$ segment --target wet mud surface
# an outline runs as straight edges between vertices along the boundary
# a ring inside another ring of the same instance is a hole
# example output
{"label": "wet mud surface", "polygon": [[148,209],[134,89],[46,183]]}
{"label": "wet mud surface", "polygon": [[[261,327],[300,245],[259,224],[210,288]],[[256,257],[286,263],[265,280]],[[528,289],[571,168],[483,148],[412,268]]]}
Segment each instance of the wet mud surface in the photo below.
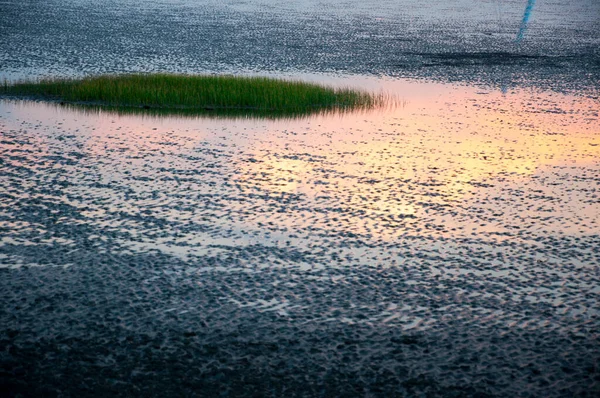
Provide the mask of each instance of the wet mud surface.
{"label": "wet mud surface", "polygon": [[1,208],[2,380],[18,393],[155,395],[292,395],[569,396],[594,396],[599,390],[598,310],[600,247],[600,181],[598,115],[595,100],[558,94],[518,92],[506,96],[462,87],[404,82],[397,90],[419,92],[400,108],[360,114],[324,116],[285,121],[164,118],[78,112],[50,104],[4,103],[1,118],[2,187]]}
{"label": "wet mud surface", "polygon": [[600,4],[595,0],[560,1],[535,1],[528,24],[523,25],[527,0],[464,0],[416,2],[412,1],[389,1],[367,2],[354,0],[298,1],[281,2],[272,0],[236,1],[108,1],[71,0],[31,1],[0,2],[0,77],[16,78],[34,76],[163,71],[196,73],[210,71],[219,73],[318,72],[412,77],[482,84],[504,88],[530,86],[575,92],[600,85]]}
{"label": "wet mud surface", "polygon": [[90,73],[167,70],[173,72],[282,72],[312,80],[386,91],[400,100],[395,106],[371,111],[275,120],[122,115],[34,102],[5,100],[0,103],[0,383],[10,396],[288,396],[597,397],[600,393],[600,136],[596,2],[538,2],[523,41],[515,42],[526,2],[484,2],[475,10],[466,2],[431,2],[436,13],[410,4],[341,2],[167,2],[8,2],[0,3],[0,41],[0,77],[65,76]]}

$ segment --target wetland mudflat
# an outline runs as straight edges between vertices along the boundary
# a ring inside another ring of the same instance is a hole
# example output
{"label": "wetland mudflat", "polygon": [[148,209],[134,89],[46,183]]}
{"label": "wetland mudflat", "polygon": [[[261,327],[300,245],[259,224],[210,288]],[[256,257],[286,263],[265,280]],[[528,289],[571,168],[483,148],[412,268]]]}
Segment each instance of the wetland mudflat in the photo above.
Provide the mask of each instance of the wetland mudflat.
{"label": "wetland mudflat", "polygon": [[[265,68],[262,44],[286,38],[285,52],[272,57],[273,67],[303,79],[390,93],[404,100],[395,107],[287,119],[171,117],[74,110],[51,104],[21,101],[0,101],[0,383],[15,395],[236,396],[596,396],[600,391],[599,299],[600,291],[600,139],[596,71],[582,66],[598,54],[585,48],[598,25],[584,14],[553,22],[553,10],[596,10],[594,2],[542,5],[520,45],[498,69],[487,60],[469,65],[424,65],[413,55],[401,78],[385,71],[399,53],[372,57],[372,40],[397,51],[398,35],[389,33],[396,23],[412,27],[408,45],[431,50],[455,40],[461,27],[486,45],[514,41],[526,2],[501,2],[516,19],[508,25],[463,10],[467,2],[432,2],[446,19],[407,6],[403,15],[391,3],[339,12],[339,2],[324,2],[330,7],[301,7],[297,1],[275,7],[268,1],[214,3],[205,9],[188,2],[119,3],[112,9],[83,2],[55,1],[47,4],[2,3],[2,27],[15,38],[1,43],[5,76],[90,73],[160,69],[227,70],[239,63],[249,70]],[[352,68],[372,68],[344,75],[334,44],[348,36],[354,40]],[[255,44],[242,56],[198,21]],[[534,43],[557,57],[552,67],[523,56],[537,51]],[[286,32],[295,26],[307,35],[313,30],[329,40],[299,42]],[[78,15],[90,25],[87,36],[77,24],[65,31],[62,15]],[[311,51],[294,44],[324,50],[312,70],[298,60]],[[57,15],[44,21],[45,32],[61,32],[62,41],[46,36],[34,26],[39,15]],[[163,29],[161,37],[130,33],[150,22]],[[77,58],[76,33],[97,52]],[[191,31],[209,39],[191,43],[173,38]],[[114,43],[118,35],[138,43],[124,50]],[[537,30],[542,27],[559,32],[554,44]],[[44,39],[56,47],[55,55],[34,56],[45,50]],[[265,20],[276,21],[260,33],[250,28]],[[96,41],[109,26],[122,33]],[[5,16],[21,11],[21,28]],[[218,57],[207,59],[192,55],[209,49]],[[129,54],[118,67],[112,53]],[[438,37],[425,34],[430,27],[438,25]],[[569,37],[586,38],[568,47]],[[88,55],[106,63],[85,63]],[[241,21],[257,24],[241,30]],[[176,41],[192,48],[172,47]]]}

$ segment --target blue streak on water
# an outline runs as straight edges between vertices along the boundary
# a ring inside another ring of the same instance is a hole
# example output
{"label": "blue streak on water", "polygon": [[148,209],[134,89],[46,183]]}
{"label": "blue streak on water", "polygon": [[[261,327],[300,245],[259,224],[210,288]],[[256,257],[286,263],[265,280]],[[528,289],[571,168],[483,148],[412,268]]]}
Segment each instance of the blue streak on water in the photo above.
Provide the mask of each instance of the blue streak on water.
{"label": "blue streak on water", "polygon": [[531,14],[536,0],[528,0],[528,1],[520,27],[519,31],[515,40],[518,43],[523,39],[526,32]]}

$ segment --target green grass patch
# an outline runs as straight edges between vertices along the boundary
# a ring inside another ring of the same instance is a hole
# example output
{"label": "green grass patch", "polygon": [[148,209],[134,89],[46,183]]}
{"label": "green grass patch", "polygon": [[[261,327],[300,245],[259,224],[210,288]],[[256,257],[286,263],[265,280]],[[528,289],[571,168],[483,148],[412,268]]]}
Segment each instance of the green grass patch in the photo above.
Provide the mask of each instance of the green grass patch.
{"label": "green grass patch", "polygon": [[46,79],[23,81],[9,84],[5,82],[0,87],[0,93],[6,96],[47,100],[81,106],[104,107],[112,110],[127,109],[136,111],[147,110],[156,113],[183,113],[192,114],[217,113],[241,115],[245,114],[263,116],[293,116],[325,111],[372,108],[384,102],[381,96],[347,88],[334,88],[306,82],[260,77],[158,74],[133,74],[131,75],[110,75],[91,77],[80,79]]}

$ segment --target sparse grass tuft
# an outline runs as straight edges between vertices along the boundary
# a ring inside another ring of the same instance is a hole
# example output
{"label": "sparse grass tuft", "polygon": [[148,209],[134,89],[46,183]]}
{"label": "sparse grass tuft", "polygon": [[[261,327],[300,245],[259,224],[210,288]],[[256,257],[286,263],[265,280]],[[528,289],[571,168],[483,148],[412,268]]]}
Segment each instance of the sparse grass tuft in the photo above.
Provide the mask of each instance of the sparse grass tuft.
{"label": "sparse grass tuft", "polygon": [[347,88],[333,88],[305,82],[259,77],[159,74],[133,74],[131,75],[109,75],[76,79],[48,79],[21,81],[0,86],[0,94],[16,97],[25,97],[57,101],[79,105],[102,106],[113,108],[137,108],[155,110],[181,112],[239,111],[262,114],[274,113],[292,115],[339,109],[371,108],[383,102],[381,96]]}

